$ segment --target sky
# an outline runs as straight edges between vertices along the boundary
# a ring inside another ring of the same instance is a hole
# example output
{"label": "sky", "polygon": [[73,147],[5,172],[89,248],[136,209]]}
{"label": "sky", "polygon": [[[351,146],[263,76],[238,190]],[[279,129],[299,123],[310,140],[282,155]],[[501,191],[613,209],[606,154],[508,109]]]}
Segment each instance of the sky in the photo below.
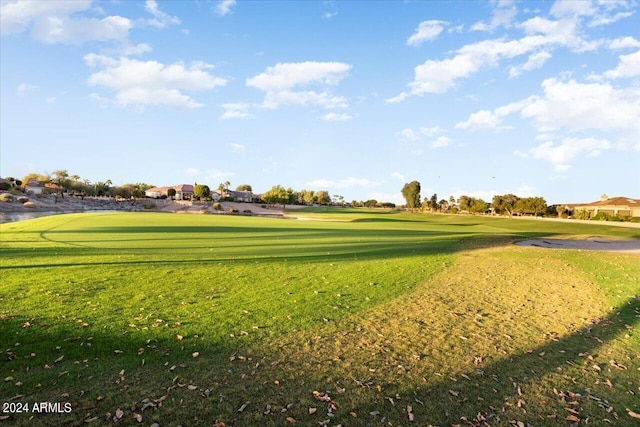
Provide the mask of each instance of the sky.
{"label": "sky", "polygon": [[143,182],[158,186],[198,183],[217,188],[220,183],[250,184],[258,194],[278,184],[298,190],[326,190],[347,200],[373,200],[402,203],[401,189],[406,182],[420,181],[422,198],[437,194],[439,200],[466,195],[490,201],[493,195],[513,193],[521,197],[542,196],[549,204],[597,201],[602,194],[640,198],[640,12],[637,0],[579,1],[294,1],[207,0],[193,1],[0,0],[0,176],[19,177],[63,169],[93,182],[111,180],[114,185]]}

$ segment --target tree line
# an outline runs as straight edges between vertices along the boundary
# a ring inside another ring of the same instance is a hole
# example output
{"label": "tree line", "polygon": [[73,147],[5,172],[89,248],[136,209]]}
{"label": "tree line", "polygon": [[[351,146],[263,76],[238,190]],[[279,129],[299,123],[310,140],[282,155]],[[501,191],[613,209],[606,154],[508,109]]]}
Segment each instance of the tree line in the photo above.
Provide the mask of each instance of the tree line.
{"label": "tree line", "polygon": [[549,212],[549,208],[544,198],[540,197],[519,197],[511,193],[507,194],[494,196],[490,204],[480,198],[476,198],[465,195],[460,196],[457,200],[451,195],[448,200],[443,199],[439,200],[437,194],[433,194],[430,198],[425,197],[422,201],[420,193],[421,187],[419,182],[414,180],[404,185],[401,191],[406,203],[406,208],[410,210],[425,210],[455,213],[461,212],[476,213],[492,213],[511,216],[515,214],[526,215],[533,215],[537,216],[549,213],[556,214],[558,212]]}

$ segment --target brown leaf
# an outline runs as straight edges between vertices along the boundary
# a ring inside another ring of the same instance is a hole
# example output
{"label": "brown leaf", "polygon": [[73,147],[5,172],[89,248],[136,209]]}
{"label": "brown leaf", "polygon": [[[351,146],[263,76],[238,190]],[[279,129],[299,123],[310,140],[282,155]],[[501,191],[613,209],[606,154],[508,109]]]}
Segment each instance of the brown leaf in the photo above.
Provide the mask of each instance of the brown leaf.
{"label": "brown leaf", "polygon": [[245,410],[249,403],[248,401],[246,402],[236,411],[240,413],[244,411]]}
{"label": "brown leaf", "polygon": [[120,409],[118,408],[116,411],[114,418],[114,420],[118,420],[121,419],[124,414],[124,412]]}
{"label": "brown leaf", "polygon": [[135,420],[139,423],[141,423],[143,418],[141,414],[134,413],[134,416],[133,416]]}
{"label": "brown leaf", "polygon": [[199,352],[193,352],[192,355],[193,358],[198,358],[200,354]]}
{"label": "brown leaf", "polygon": [[573,415],[570,415],[565,418],[566,421],[577,422],[581,421],[580,420],[579,418]]}
{"label": "brown leaf", "polygon": [[460,392],[458,391],[453,390],[449,390],[449,393],[454,396],[457,397],[459,396]]}
{"label": "brown leaf", "polygon": [[287,417],[286,420],[287,421],[290,423],[294,423],[297,421],[292,417]]}
{"label": "brown leaf", "polygon": [[631,410],[627,408],[626,410],[629,416],[633,418],[640,419],[640,414],[632,411]]}
{"label": "brown leaf", "polygon": [[579,415],[579,412],[571,408],[564,408],[565,410],[566,411],[574,415]]}
{"label": "brown leaf", "polygon": [[313,414],[317,412],[317,408],[313,407],[309,407],[308,410],[308,414],[312,415]]}
{"label": "brown leaf", "polygon": [[197,390],[198,388],[197,386],[193,385],[189,385],[187,386],[188,390]]}

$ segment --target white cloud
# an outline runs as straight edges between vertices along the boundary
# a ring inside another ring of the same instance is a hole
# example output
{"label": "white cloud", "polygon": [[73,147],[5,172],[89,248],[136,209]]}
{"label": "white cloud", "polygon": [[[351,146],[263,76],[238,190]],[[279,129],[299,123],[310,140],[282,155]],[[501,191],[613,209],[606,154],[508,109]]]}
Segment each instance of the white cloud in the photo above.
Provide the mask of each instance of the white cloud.
{"label": "white cloud", "polygon": [[409,141],[414,142],[420,140],[420,136],[414,131],[412,129],[406,128],[398,132],[398,135]]}
{"label": "white cloud", "polygon": [[512,24],[512,22],[518,12],[512,0],[502,0],[494,2],[496,6],[493,11],[491,22],[487,24],[483,20],[472,25],[471,30],[474,31],[492,31],[502,26],[502,27],[509,28]]}
{"label": "white cloud", "polygon": [[213,66],[200,62],[192,62],[188,67],[179,62],[171,65],[167,65],[154,61],[143,61],[126,58],[115,58],[94,54],[88,54],[83,58],[90,68],[100,69],[89,77],[88,83],[92,86],[103,86],[116,92],[115,103],[121,106],[133,105],[144,108],[149,105],[163,105],[181,108],[193,108],[202,106],[181,91],[193,91],[210,90],[226,84],[226,80],[212,75],[209,71]]}
{"label": "white cloud", "polygon": [[407,45],[412,46],[420,46],[423,42],[427,41],[431,41],[435,39],[444,29],[444,27],[449,24],[445,21],[435,20],[428,20],[420,23],[416,31],[406,42]]}
{"label": "white cloud", "polygon": [[219,118],[224,120],[228,119],[242,119],[251,118],[255,117],[251,114],[249,112],[250,105],[245,103],[229,103],[225,104],[222,104],[222,106],[226,111]]}
{"label": "white cloud", "polygon": [[[524,55],[529,55],[528,61],[524,65],[510,67],[510,76],[514,77],[525,71],[529,71],[541,67],[550,58],[553,50],[560,48],[566,48],[576,52],[593,51],[607,42],[603,39],[589,40],[582,32],[584,21],[602,15],[611,16],[615,9],[626,5],[615,2],[605,2],[599,3],[576,1],[556,3],[552,9],[552,19],[537,16],[517,25],[526,35],[513,41],[506,38],[484,40],[466,45],[458,49],[452,57],[439,60],[429,59],[414,68],[414,80],[408,84],[408,89],[387,100],[390,104],[401,102],[412,96],[421,96],[428,93],[439,94],[455,88],[460,80],[468,78],[482,70],[497,67],[503,62]],[[504,2],[505,15],[498,22],[502,25],[510,25],[514,6],[509,2]]]}
{"label": "white cloud", "polygon": [[221,0],[216,6],[214,10],[220,16],[224,16],[231,12],[231,8],[236,4],[236,0]]}
{"label": "white cloud", "polygon": [[[210,170],[204,171],[201,173],[205,174],[204,181],[207,182],[226,181],[231,179],[236,174],[230,171],[222,171],[215,169]],[[212,190],[217,188],[218,187],[211,188]]]}
{"label": "white cloud", "polygon": [[530,157],[547,161],[554,164],[556,170],[561,171],[566,171],[571,167],[570,162],[579,155],[584,154],[591,156],[598,156],[602,150],[610,149],[612,145],[607,139],[584,138],[565,138],[558,144],[552,141],[547,141],[525,152],[517,151],[516,154],[521,157]]}
{"label": "white cloud", "polygon": [[[351,65],[338,62],[313,62],[309,61],[297,63],[279,63],[274,66],[269,67],[262,73],[247,79],[246,85],[264,91],[265,95],[262,105],[263,108],[275,109],[283,105],[300,105],[305,106],[314,105],[329,109],[346,108],[348,104],[346,98],[332,95],[326,88],[337,85],[349,72]],[[324,91],[320,92],[312,90],[300,90],[311,85],[321,86]]]}
{"label": "white cloud", "polygon": [[330,19],[336,16],[337,16],[338,12],[336,11],[332,12],[327,12],[323,13],[322,17],[325,19]]}
{"label": "white cloud", "polygon": [[148,12],[154,16],[154,18],[145,21],[146,24],[160,29],[165,28],[170,25],[180,24],[181,20],[177,17],[171,16],[159,10],[158,5],[156,0],[146,0],[145,4],[145,8]]}
{"label": "white cloud", "polygon": [[542,84],[544,91],[544,97],[537,96],[529,98],[528,102],[521,103],[520,115],[524,118],[534,119],[539,131],[545,132],[559,128],[563,128],[573,132],[594,129],[604,131],[619,132],[640,138],[640,88],[633,88],[617,89],[606,83],[592,83],[586,84],[570,80],[565,82],[554,79],[547,79]]}
{"label": "white cloud", "polygon": [[636,52],[628,55],[623,55],[619,56],[620,60],[618,66],[614,69],[605,72],[604,75],[605,77],[614,79],[619,78],[629,78],[633,77],[640,76],[640,50]]}
{"label": "white cloud", "polygon": [[404,181],[406,180],[406,176],[403,174],[398,172],[394,172],[391,174],[392,178],[393,178],[399,181]]}
{"label": "white cloud", "polygon": [[188,175],[193,176],[198,175],[200,174],[200,170],[197,168],[189,168],[184,172]]}
{"label": "white cloud", "polygon": [[615,50],[619,49],[636,48],[640,48],[640,41],[635,39],[636,38],[628,36],[626,37],[617,38],[610,41],[608,45],[609,48]]}
{"label": "white cloud", "polygon": [[130,19],[119,16],[108,16],[102,19],[83,17],[73,17],[76,13],[88,10],[92,5],[92,0],[60,1],[50,1],[25,0],[4,2],[0,8],[0,27],[3,33],[17,34],[29,30],[32,37],[46,43],[56,43],[79,44],[88,41],[122,41],[126,40],[133,25]]}
{"label": "white cloud", "polygon": [[519,76],[524,71],[529,71],[541,68],[552,55],[548,52],[543,50],[530,55],[527,62],[523,64],[511,67],[509,70],[509,77],[512,78]]}
{"label": "white cloud", "polygon": [[505,129],[502,125],[502,117],[491,111],[487,110],[482,110],[471,114],[468,120],[463,122],[458,122],[455,126],[455,128],[478,130],[496,130]]}
{"label": "white cloud", "polygon": [[322,119],[326,121],[346,121],[351,119],[351,115],[344,113],[335,113],[331,112],[333,113],[328,113],[323,116]]}
{"label": "white cloud", "polygon": [[228,145],[230,145],[234,153],[235,152],[248,152],[248,150],[245,145],[235,143],[231,143]]}
{"label": "white cloud", "polygon": [[28,93],[37,89],[37,86],[25,83],[21,83],[17,88],[16,91],[19,96],[24,96]]}
{"label": "white cloud", "polygon": [[440,136],[434,141],[430,144],[432,147],[437,148],[445,147],[451,145],[453,141],[449,138],[445,136]]}
{"label": "white cloud", "polygon": [[437,126],[428,127],[424,127],[420,128],[420,133],[427,136],[433,136],[437,134],[446,132],[446,129],[436,125]]}
{"label": "white cloud", "polygon": [[382,183],[377,181],[373,181],[363,178],[348,177],[348,178],[340,180],[320,179],[310,181],[305,184],[305,187],[311,189],[325,190],[342,189],[348,189],[356,187],[365,188],[373,188],[382,185]]}

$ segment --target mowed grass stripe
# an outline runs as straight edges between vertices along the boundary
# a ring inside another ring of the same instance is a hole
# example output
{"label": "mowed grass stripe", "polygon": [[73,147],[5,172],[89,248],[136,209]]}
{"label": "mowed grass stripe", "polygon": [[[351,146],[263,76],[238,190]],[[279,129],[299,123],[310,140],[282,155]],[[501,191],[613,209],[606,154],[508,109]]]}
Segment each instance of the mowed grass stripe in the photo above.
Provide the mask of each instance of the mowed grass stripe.
{"label": "mowed grass stripe", "polygon": [[[331,424],[366,425],[384,420],[396,425],[408,422],[408,404],[422,423],[454,423],[501,406],[506,409],[497,425],[511,418],[539,422],[563,411],[552,388],[591,389],[605,383],[605,392],[593,395],[614,403],[620,417],[628,416],[620,407],[636,409],[629,391],[639,388],[637,318],[640,275],[637,255],[603,254],[512,247],[516,239],[563,234],[571,236],[605,235],[634,236],[637,231],[598,226],[487,218],[339,210],[320,213],[338,221],[300,221],[242,217],[152,214],[97,214],[62,216],[1,225],[0,337],[11,360],[0,365],[2,378],[13,378],[0,384],[0,396],[24,395],[31,400],[59,399],[67,394],[79,408],[60,422],[111,417],[120,407],[129,419],[144,406],[143,399],[164,399],[162,407],[144,411],[145,422],[209,425],[217,419],[232,425],[284,425],[288,416],[307,426],[327,418],[327,403],[314,399],[313,391],[328,392],[337,408],[330,416]],[[50,425],[52,418],[11,418],[16,423]],[[587,416],[612,416],[597,406],[588,408]],[[607,357],[627,365],[625,372],[609,366]],[[312,405],[318,409],[314,418],[307,411]]]}

